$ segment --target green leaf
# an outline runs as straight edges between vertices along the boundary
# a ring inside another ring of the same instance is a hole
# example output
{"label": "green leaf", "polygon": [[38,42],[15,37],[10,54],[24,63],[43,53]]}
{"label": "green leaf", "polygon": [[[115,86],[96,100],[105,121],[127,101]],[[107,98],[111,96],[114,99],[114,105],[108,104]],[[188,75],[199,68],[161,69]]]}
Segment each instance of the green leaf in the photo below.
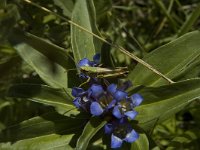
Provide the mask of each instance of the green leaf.
{"label": "green leaf", "polygon": [[[77,116],[76,118],[65,117],[54,112],[52,112],[44,115],[32,118],[28,120],[22,122],[16,125],[11,126],[6,128],[0,135],[0,147],[10,146],[13,149],[19,149],[23,147],[25,149],[38,149],[52,149],[59,148],[64,149],[72,147],[69,144],[71,141],[74,135],[79,134],[81,133],[79,133],[85,122],[85,120]],[[10,141],[10,144],[6,143]]]}
{"label": "green leaf", "polygon": [[63,11],[63,14],[68,17],[71,18],[71,14],[74,6],[73,0],[66,0],[68,1],[64,0],[54,0],[55,5],[59,6]]}
{"label": "green leaf", "polygon": [[68,135],[64,135],[50,134],[52,135],[47,135],[39,137],[23,140],[18,141],[12,145],[9,141],[9,143],[0,143],[0,149],[3,150],[17,149],[18,150],[23,149],[40,150],[44,149],[53,150],[57,149],[58,150],[73,150],[73,148],[69,145],[71,140],[72,139],[74,135],[72,134]]}
{"label": "green leaf", "polygon": [[[198,58],[200,54],[200,33],[199,31],[195,31],[184,35],[176,40],[158,48],[144,57],[144,61],[145,61],[150,64],[166,76],[171,79],[175,78],[184,72],[186,72],[188,68],[189,63],[190,64]],[[161,85],[166,84],[166,81],[153,73],[153,72],[144,67],[140,64],[138,64],[134,70],[130,73],[129,78],[136,85],[140,85],[157,86]]]}
{"label": "green leaf", "polygon": [[192,62],[187,65],[186,69],[183,70],[185,71],[183,71],[177,76],[176,77],[175,79],[174,77],[174,81],[178,81],[190,79],[194,78],[198,78],[200,74],[200,68],[199,70],[200,66],[200,60],[199,62],[200,56],[197,56]]}
{"label": "green leaf", "polygon": [[103,120],[96,117],[92,117],[88,123],[86,125],[82,133],[77,142],[76,149],[79,150],[86,150],[89,143],[92,138],[106,123],[106,121],[101,121]]}
{"label": "green leaf", "polygon": [[149,150],[149,142],[147,137],[144,133],[139,135],[139,139],[138,139],[134,142],[131,144],[131,150]]}
{"label": "green leaf", "polygon": [[55,107],[57,111],[61,114],[68,115],[75,115],[79,113],[79,112],[75,107],[72,102],[73,99],[70,93],[71,93],[71,89],[64,90],[52,88],[48,86],[36,84],[16,84],[12,86],[11,86],[8,92],[8,96],[10,97],[21,98],[25,98],[29,100],[47,105]]}
{"label": "green leaf", "polygon": [[21,43],[25,43],[29,46],[33,48],[44,55],[50,60],[57,63],[67,70],[67,69],[71,69],[75,67],[73,58],[71,58],[69,54],[66,50],[66,49],[60,47],[52,43],[51,42],[39,37],[27,32],[24,32],[16,29],[14,30],[13,30],[12,34],[9,38],[10,43],[14,46],[17,44]]}
{"label": "green leaf", "polygon": [[[73,25],[71,25],[71,39],[72,47],[76,63],[80,60],[86,57],[87,58],[91,60],[92,60],[93,56],[98,52],[100,52],[100,41],[97,39],[93,37],[93,35],[81,30],[75,26]],[[80,26],[96,34],[99,34],[96,24],[96,19],[95,8],[92,0],[77,0],[72,14],[72,18],[71,20]]]}
{"label": "green leaf", "polygon": [[16,45],[15,48],[20,55],[38,74],[46,83],[53,87],[58,88],[67,88],[67,74],[65,69],[61,66],[51,60],[45,56],[41,53],[26,44],[18,44],[20,45]]}
{"label": "green leaf", "polygon": [[148,130],[152,130],[154,126],[155,125],[169,118],[182,109],[195,100],[200,97],[200,79],[193,79],[191,80],[187,80],[172,84],[159,87],[144,88],[137,93],[139,93],[143,96],[144,100],[143,104],[141,106],[137,107],[136,108],[136,112],[137,110],[139,114],[136,118],[139,122],[139,124],[143,129]]}

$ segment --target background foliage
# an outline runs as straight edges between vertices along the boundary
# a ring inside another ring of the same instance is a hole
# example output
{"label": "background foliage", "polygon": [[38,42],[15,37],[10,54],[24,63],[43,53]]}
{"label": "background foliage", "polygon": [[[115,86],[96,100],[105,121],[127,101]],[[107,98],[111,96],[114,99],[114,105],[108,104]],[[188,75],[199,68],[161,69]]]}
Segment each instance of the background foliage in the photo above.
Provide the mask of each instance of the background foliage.
{"label": "background foliage", "polygon": [[[136,119],[137,124],[135,128],[140,132],[140,138],[135,143],[123,145],[122,149],[139,149],[143,150],[150,149],[185,149],[196,150],[200,149],[199,141],[200,137],[199,99],[200,93],[200,34],[198,30],[200,26],[200,5],[198,0],[187,0],[183,1],[175,0],[151,0],[147,1],[139,0],[32,0],[36,6],[29,3],[25,0],[0,0],[0,7],[0,130],[0,149],[75,149],[109,149],[108,137],[103,136],[102,126],[106,123],[99,119],[78,111],[72,104],[71,88],[81,83],[76,70],[76,63],[84,57],[91,58],[95,53],[100,52],[102,57],[101,63],[106,67],[127,66],[130,71],[128,78],[135,85],[127,92],[131,93],[138,92],[145,98],[144,103],[136,110],[140,113]],[[143,59],[176,83],[170,84],[128,56],[123,54],[118,50],[71,24],[66,20],[69,19],[90,31],[105,38],[112,43],[122,46],[135,55]],[[42,6],[53,12],[48,12],[41,9]]]}

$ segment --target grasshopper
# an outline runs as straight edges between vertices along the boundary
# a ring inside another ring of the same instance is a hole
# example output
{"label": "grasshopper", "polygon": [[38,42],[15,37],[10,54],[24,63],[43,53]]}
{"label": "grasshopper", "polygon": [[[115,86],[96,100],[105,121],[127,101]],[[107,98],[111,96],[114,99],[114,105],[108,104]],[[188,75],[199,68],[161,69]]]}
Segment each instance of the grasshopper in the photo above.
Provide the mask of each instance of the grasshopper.
{"label": "grasshopper", "polygon": [[82,83],[79,87],[80,87],[85,84],[89,82],[91,78],[91,77],[100,78],[107,78],[122,77],[126,76],[128,73],[129,72],[127,67],[118,67],[113,69],[107,68],[98,67],[86,66],[81,66],[80,69],[81,72],[88,76],[88,78],[86,82]]}
{"label": "grasshopper", "polygon": [[82,66],[81,68],[80,66],[80,71],[85,74],[89,76],[89,77],[104,78],[108,78],[117,77],[126,76],[128,73],[128,68],[126,67],[120,67],[113,69],[108,68],[96,67],[86,66]]}

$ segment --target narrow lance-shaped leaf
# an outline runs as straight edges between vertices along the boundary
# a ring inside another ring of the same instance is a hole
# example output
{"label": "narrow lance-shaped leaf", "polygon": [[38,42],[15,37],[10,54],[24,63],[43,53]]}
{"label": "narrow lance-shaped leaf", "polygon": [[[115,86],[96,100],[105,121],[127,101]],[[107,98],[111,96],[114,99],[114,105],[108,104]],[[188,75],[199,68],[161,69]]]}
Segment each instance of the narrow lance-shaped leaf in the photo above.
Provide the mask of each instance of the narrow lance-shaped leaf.
{"label": "narrow lance-shaped leaf", "polygon": [[48,58],[41,53],[34,49],[28,45],[24,43],[25,44],[19,44],[15,46],[15,48],[23,59],[33,68],[44,81],[45,82],[51,86],[57,88],[67,88],[67,74],[65,68],[64,68],[58,64]]}
{"label": "narrow lance-shaped leaf", "polygon": [[33,101],[47,105],[55,107],[56,109],[60,114],[69,115],[73,114],[74,115],[79,113],[79,112],[75,107],[72,102],[71,91],[70,89],[64,90],[52,88],[48,86],[35,84],[18,84],[11,86],[8,92],[8,96],[10,97],[21,98],[25,98],[29,100]]}
{"label": "narrow lance-shaped leaf", "polygon": [[[73,52],[74,54],[75,62],[77,62],[85,57],[89,59],[92,59],[95,53],[100,52],[100,44],[99,40],[94,37],[86,32],[81,30],[77,27],[72,24],[71,27],[71,40]],[[77,0],[73,11],[71,20],[75,23],[91,32],[98,35],[99,34],[97,28],[96,23],[96,19],[95,8],[93,2],[93,0]]]}
{"label": "narrow lance-shaped leaf", "polygon": [[[55,112],[51,112],[53,113],[48,113],[44,115],[32,118],[15,125],[7,127],[6,129],[1,132],[0,137],[0,148],[2,147],[6,147],[12,149],[22,149],[20,148],[27,149],[55,149],[59,148],[64,149],[72,149],[71,145],[69,144],[73,139],[74,134],[79,134],[79,133],[85,122],[84,119],[79,118],[78,116],[74,118],[67,117],[60,115]],[[11,143],[6,143],[9,142]]]}
{"label": "narrow lance-shaped leaf", "polygon": [[3,150],[8,150],[15,149],[19,150],[23,148],[24,149],[40,150],[44,149],[53,150],[57,149],[62,150],[73,150],[73,149],[70,145],[70,141],[71,141],[74,135],[75,134],[65,135],[49,134],[51,135],[46,135],[34,138],[27,139],[18,141],[17,142],[12,144],[11,142],[7,143],[0,143],[0,149]]}
{"label": "narrow lance-shaped leaf", "polygon": [[106,121],[104,121],[96,117],[92,117],[88,123],[86,125],[82,133],[77,142],[76,149],[79,150],[86,150],[89,143],[92,138],[106,123]]}
{"label": "narrow lance-shaped leaf", "polygon": [[[152,52],[147,55],[143,60],[155,67],[158,70],[166,76],[171,79],[175,78],[184,72],[187,72],[188,66],[199,57],[200,53],[200,32],[198,31],[193,31],[195,32],[188,33],[181,37],[176,40],[158,48]],[[157,86],[162,85],[167,83],[167,82],[158,76],[157,76],[151,71],[146,68],[140,64],[138,64],[134,70],[130,73],[129,78],[135,85]]]}
{"label": "narrow lance-shaped leaf", "polygon": [[144,100],[142,105],[136,108],[136,111],[138,111],[138,115],[135,119],[139,121],[139,125],[143,127],[146,130],[151,130],[156,123],[159,123],[169,118],[175,114],[189,104],[195,100],[200,97],[200,79],[191,79],[193,80],[188,80],[172,84],[159,87],[144,88],[137,93],[139,93],[143,96]]}
{"label": "narrow lance-shaped leaf", "polygon": [[67,70],[68,69],[70,69],[74,67],[74,61],[70,56],[66,49],[65,49],[54,44],[47,40],[34,35],[30,33],[15,29],[15,30],[12,31],[12,36],[9,37],[9,42],[14,46],[21,43],[25,43],[29,46],[33,48],[37,51],[41,53],[45,56],[50,60],[60,65]]}

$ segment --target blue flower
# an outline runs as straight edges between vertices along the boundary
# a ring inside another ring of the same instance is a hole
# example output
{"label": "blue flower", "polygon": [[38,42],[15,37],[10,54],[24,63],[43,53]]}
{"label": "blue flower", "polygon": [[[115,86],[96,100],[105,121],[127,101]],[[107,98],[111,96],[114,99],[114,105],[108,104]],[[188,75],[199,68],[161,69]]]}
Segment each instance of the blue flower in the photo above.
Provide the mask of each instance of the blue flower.
{"label": "blue flower", "polygon": [[93,61],[88,60],[90,59],[85,58],[81,59],[78,64],[78,67],[87,66],[89,66],[94,67],[99,65],[100,63],[100,54],[95,54],[93,57]]}
{"label": "blue flower", "polygon": [[75,97],[80,97],[80,96],[85,94],[85,91],[81,88],[77,87],[73,87],[75,88],[72,88],[72,95]]}
{"label": "blue flower", "polygon": [[131,120],[133,120],[136,116],[138,113],[133,109],[135,108],[131,107],[131,103],[127,102],[127,103],[124,104],[126,105],[121,105],[120,103],[116,104],[116,105],[113,110],[112,113],[116,118],[120,119],[124,117],[127,117]]}
{"label": "blue flower", "polygon": [[[106,134],[111,134],[111,148],[117,148],[121,147],[122,143],[125,142],[131,143],[139,138],[139,134],[133,129],[129,123],[130,120],[134,120],[138,113],[134,108],[138,106],[142,103],[143,99],[141,95],[136,93],[130,96],[128,94],[125,90],[132,86],[130,81],[125,82],[119,87],[115,84],[111,84],[107,85],[107,82],[102,84],[101,80],[99,80],[94,77],[90,77],[91,79],[88,85],[88,89],[84,90],[83,88],[77,87],[72,88],[72,94],[74,97],[73,103],[77,108],[82,109],[94,116],[99,116],[107,118],[112,118],[108,122],[104,127]],[[96,54],[93,58],[93,62],[85,58],[79,61],[78,67],[87,66],[99,66],[100,60],[100,55]],[[80,77],[89,78],[89,76],[81,72]]]}
{"label": "blue flower", "polygon": [[118,90],[117,87],[118,86],[114,84],[110,84],[107,88],[107,91],[112,95],[114,99],[118,101],[118,102],[124,99],[126,99],[126,98],[128,95],[128,93],[122,90]]}
{"label": "blue flower", "polygon": [[72,87],[72,95],[76,98],[73,100],[73,104],[78,108],[81,108],[87,110],[88,105],[90,104],[90,100],[88,96],[87,97],[88,92],[83,90],[83,89],[78,87],[74,87],[73,89]]}
{"label": "blue flower", "polygon": [[89,88],[88,93],[89,91],[89,96],[94,98],[97,99],[103,94],[104,94],[104,90],[102,86],[100,85],[94,84]]}
{"label": "blue flower", "polygon": [[104,111],[100,104],[97,102],[92,102],[90,106],[90,110],[91,114],[92,114],[96,116],[100,116]]}
{"label": "blue flower", "polygon": [[106,87],[101,86],[103,85],[96,84],[92,84],[87,91],[85,91],[81,88],[76,87],[72,89],[72,95],[77,98],[75,98],[73,102],[76,107],[79,108],[83,108],[88,110],[91,114],[95,116],[99,116],[103,114],[103,113],[110,112],[114,115],[113,116],[119,119],[126,117],[132,120],[135,118],[138,113],[133,109],[140,104],[143,100],[143,98],[138,94],[134,94],[129,97],[128,98],[128,93],[122,90],[122,88],[117,88],[117,84],[111,84]]}
{"label": "blue flower", "polygon": [[91,66],[92,65],[90,61],[91,60],[86,59],[88,58],[83,58],[83,59],[79,61],[78,66],[78,67],[87,66]]}
{"label": "blue flower", "polygon": [[131,97],[130,95],[130,99],[132,103],[133,107],[139,106],[142,102],[143,100],[142,96],[139,94],[133,94]]}
{"label": "blue flower", "polygon": [[[138,106],[143,100],[143,98],[138,94],[134,94],[129,97],[127,92],[123,91],[123,89],[127,89],[130,85],[128,82],[121,88],[117,88],[117,85],[113,84],[111,84],[107,87],[107,91],[113,96],[113,98],[116,102],[116,103],[113,109],[112,113],[116,118],[120,119],[126,116],[127,117],[131,120],[133,120],[136,116],[138,114],[134,109],[134,107]],[[128,87],[127,85],[128,83]]]}
{"label": "blue flower", "polygon": [[106,134],[111,134],[111,148],[118,148],[122,146],[123,141],[130,143],[134,142],[136,140],[139,138],[139,134],[132,128],[130,124],[129,124],[127,119],[123,118],[123,119],[112,121],[111,123],[107,123],[104,127],[104,129]]}

